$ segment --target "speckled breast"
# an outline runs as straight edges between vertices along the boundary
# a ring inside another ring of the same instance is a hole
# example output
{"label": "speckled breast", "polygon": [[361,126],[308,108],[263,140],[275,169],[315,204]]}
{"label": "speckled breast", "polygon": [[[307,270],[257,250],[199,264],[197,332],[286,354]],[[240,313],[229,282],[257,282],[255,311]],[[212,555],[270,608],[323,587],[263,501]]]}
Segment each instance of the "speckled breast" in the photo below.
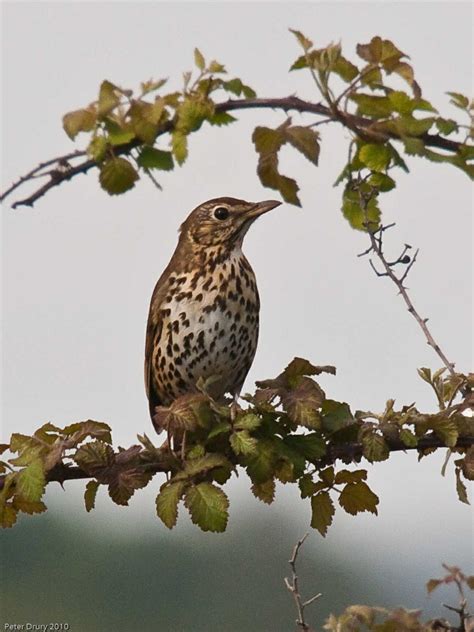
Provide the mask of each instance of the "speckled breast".
{"label": "speckled breast", "polygon": [[209,379],[209,393],[218,399],[226,393],[234,394],[239,391],[251,366],[256,349],[258,336],[259,299],[254,272],[242,252],[238,249],[222,260],[210,260],[204,267],[179,275],[170,275],[167,293],[160,310],[161,328],[154,346],[152,365],[152,378],[161,400],[165,404],[182,394],[194,390],[197,379]]}

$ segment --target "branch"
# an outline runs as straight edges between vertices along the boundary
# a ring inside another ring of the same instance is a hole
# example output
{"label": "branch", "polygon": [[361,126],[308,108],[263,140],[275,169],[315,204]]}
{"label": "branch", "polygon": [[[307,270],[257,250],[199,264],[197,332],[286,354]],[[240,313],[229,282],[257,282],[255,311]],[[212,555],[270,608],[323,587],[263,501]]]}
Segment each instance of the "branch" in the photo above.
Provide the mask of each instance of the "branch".
{"label": "branch", "polygon": [[[314,464],[318,469],[336,463],[337,459],[347,463],[360,460],[363,456],[363,443],[353,442],[329,447],[326,455]],[[78,467],[59,462],[47,474],[46,478],[48,483],[53,482],[63,483],[68,480],[93,479],[93,475]],[[385,438],[389,452],[435,449],[446,448],[446,444],[434,434],[420,439],[416,446],[406,446],[401,440]],[[144,463],[138,468],[140,472],[153,474],[160,473],[168,473],[171,469],[168,463],[160,461]],[[463,448],[468,448],[474,445],[474,436],[463,436],[458,438],[456,445],[450,449]],[[4,486],[6,475],[0,475],[0,491]]]}
{"label": "branch", "polygon": [[[388,262],[383,252],[383,232],[394,225],[382,226],[375,231],[370,229],[370,222],[366,222],[367,230],[371,244],[368,249],[358,256],[364,256],[372,252],[376,255],[383,267],[384,272],[379,272],[370,259],[370,264],[376,275],[389,277],[391,281],[395,284],[407,307],[409,312],[415,319],[422,330],[428,344],[431,346],[451,375],[455,377],[454,363],[450,362],[444,352],[436,341],[427,325],[428,318],[422,318],[416,309],[404,285],[407,276],[415,262],[419,252],[417,249],[412,259],[405,253],[412,247],[406,244],[400,256],[392,262]],[[359,190],[361,205],[364,210],[367,218],[367,205],[370,200],[372,193],[367,196]],[[397,276],[393,269],[394,266],[399,263],[408,265],[404,273],[401,277]]]}
{"label": "branch", "polygon": [[284,580],[286,586],[288,590],[293,596],[296,606],[298,615],[296,622],[297,627],[304,632],[312,632],[312,628],[305,622],[304,609],[321,596],[320,592],[304,602],[299,591],[299,582],[296,567],[296,561],[301,547],[309,535],[307,532],[300,541],[298,541],[293,550],[293,552],[289,562],[292,572],[292,581],[285,577]]}
{"label": "branch", "polygon": [[[324,105],[303,100],[295,96],[289,96],[281,98],[265,98],[231,99],[215,105],[215,112],[227,112],[235,110],[258,109],[280,109],[286,112],[293,111],[320,115],[332,122],[338,122],[358,134],[367,135],[372,139],[376,138],[379,142],[387,139],[402,140],[395,132],[382,133],[371,129],[375,120],[355,115],[344,113],[339,110],[332,111]],[[27,182],[38,177],[49,176],[49,180],[30,195],[13,203],[12,208],[23,206],[32,207],[36,201],[42,197],[51,189],[66,181],[71,179],[80,174],[85,174],[91,169],[97,167],[99,163],[91,158],[73,166],[69,165],[68,161],[86,156],[86,151],[76,151],[39,164],[0,195],[0,202],[4,201],[11,193]],[[425,133],[419,137],[425,145],[442,149],[452,152],[457,152],[463,143],[447,139],[437,134],[431,134]],[[134,140],[129,143],[114,147],[114,155],[118,156],[129,153],[134,148],[142,143],[138,140]],[[173,130],[175,125],[169,120],[157,133],[157,138]],[[48,166],[54,168],[44,173],[39,173]]]}

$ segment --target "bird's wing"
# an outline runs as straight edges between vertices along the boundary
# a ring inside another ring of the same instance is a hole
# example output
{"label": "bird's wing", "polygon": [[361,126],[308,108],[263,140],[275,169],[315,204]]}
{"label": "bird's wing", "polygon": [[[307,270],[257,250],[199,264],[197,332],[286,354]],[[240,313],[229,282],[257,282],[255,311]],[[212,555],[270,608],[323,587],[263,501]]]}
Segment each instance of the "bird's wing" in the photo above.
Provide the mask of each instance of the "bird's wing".
{"label": "bird's wing", "polygon": [[163,325],[161,313],[161,307],[166,291],[166,287],[167,269],[158,281],[154,289],[151,299],[147,323],[145,347],[145,362],[144,369],[145,387],[149,405],[150,415],[152,419],[155,411],[155,407],[161,405],[162,403],[153,383],[152,376],[152,367],[153,351],[160,339],[162,334]]}

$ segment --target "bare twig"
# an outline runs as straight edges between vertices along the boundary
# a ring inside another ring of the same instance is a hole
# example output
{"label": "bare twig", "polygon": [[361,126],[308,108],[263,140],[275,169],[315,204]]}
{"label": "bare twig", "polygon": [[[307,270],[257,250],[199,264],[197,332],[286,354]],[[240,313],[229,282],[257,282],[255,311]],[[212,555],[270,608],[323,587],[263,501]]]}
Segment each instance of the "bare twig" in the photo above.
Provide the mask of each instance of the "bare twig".
{"label": "bare twig", "polygon": [[304,609],[320,597],[321,593],[316,594],[304,602],[299,591],[299,581],[296,568],[296,563],[299,551],[309,534],[307,532],[300,541],[298,541],[294,548],[289,562],[292,572],[292,576],[291,581],[285,577],[284,580],[286,587],[293,596],[298,614],[298,618],[296,620],[297,629],[306,632],[311,632],[312,630],[305,620],[305,616]]}
{"label": "bare twig", "polygon": [[[226,112],[235,110],[256,109],[280,109],[286,112],[291,110],[303,113],[316,114],[334,122],[338,122],[360,135],[370,135],[380,140],[388,139],[401,140],[395,132],[389,132],[382,134],[371,129],[374,121],[365,117],[341,112],[336,107],[333,111],[328,107],[320,103],[314,103],[303,100],[295,96],[290,96],[281,98],[264,98],[232,99],[216,104],[215,112]],[[77,175],[86,173],[91,169],[98,166],[98,162],[92,159],[87,159],[73,166],[69,169],[62,171],[61,165],[72,159],[86,156],[86,151],[77,151],[43,162],[23,176],[0,195],[0,202],[4,201],[12,192],[38,176],[50,177],[41,187],[27,197],[16,201],[12,204],[12,208],[17,208],[21,206],[31,206],[51,189],[65,181],[73,179]],[[419,137],[426,146],[444,149],[451,152],[457,152],[463,144],[435,134],[426,133]],[[140,145],[139,140],[134,140],[129,143],[114,147],[114,155],[118,156],[127,154],[134,148]],[[160,130],[157,138],[173,130],[173,123],[169,120]],[[46,173],[40,173],[44,168],[50,166],[55,167]]]}
{"label": "bare twig", "polygon": [[[362,256],[373,252],[379,260],[383,268],[383,272],[378,271],[371,259],[369,262],[376,275],[380,277],[384,276],[389,277],[391,281],[395,284],[407,307],[409,312],[415,319],[422,330],[427,342],[433,349],[452,376],[455,376],[454,363],[451,363],[436,341],[427,325],[428,318],[422,318],[416,309],[410,297],[404,284],[408,274],[416,260],[419,250],[416,251],[412,259],[405,259],[406,252],[411,246],[405,245],[405,248],[401,255],[393,262],[388,262],[383,252],[382,241],[383,232],[387,230],[388,226],[378,228],[375,231],[370,228],[370,222],[366,221],[366,225],[371,245],[368,249],[358,256]],[[374,193],[364,194],[359,188],[359,196],[361,205],[367,218],[367,206],[373,194]],[[393,266],[398,263],[409,263],[403,275],[399,278],[394,271]]]}

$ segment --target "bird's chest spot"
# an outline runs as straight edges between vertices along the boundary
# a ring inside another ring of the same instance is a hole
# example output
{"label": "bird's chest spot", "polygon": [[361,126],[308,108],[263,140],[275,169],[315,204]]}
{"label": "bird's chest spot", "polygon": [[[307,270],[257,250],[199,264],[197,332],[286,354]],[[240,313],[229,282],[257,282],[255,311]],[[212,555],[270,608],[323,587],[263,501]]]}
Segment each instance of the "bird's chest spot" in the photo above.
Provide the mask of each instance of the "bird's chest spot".
{"label": "bird's chest spot", "polygon": [[225,261],[209,266],[175,279],[163,307],[162,354],[177,368],[181,378],[187,383],[195,382],[199,377],[221,376],[222,391],[230,389],[229,376],[245,375],[255,352],[258,334],[259,299],[254,274],[245,258],[231,257]]}

